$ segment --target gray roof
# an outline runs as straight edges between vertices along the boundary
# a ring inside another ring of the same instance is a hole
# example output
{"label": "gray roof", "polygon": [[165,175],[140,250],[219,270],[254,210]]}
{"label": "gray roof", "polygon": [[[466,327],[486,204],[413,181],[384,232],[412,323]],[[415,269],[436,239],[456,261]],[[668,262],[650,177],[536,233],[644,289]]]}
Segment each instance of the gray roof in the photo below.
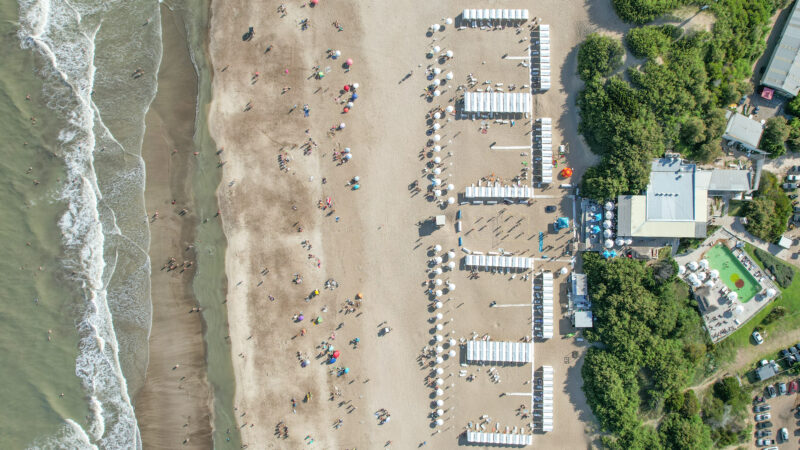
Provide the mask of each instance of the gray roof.
{"label": "gray roof", "polygon": [[746,192],[751,190],[750,183],[750,171],[746,170],[715,169],[711,173],[711,179],[707,189],[710,191],[721,191]]}
{"label": "gray roof", "polygon": [[766,365],[758,368],[757,370],[758,380],[766,380],[776,375],[777,372],[771,363]]}
{"label": "gray roof", "polygon": [[759,122],[751,119],[739,113],[734,113],[730,115],[723,138],[736,141],[751,149],[757,149],[763,132],[763,125]]}
{"label": "gray roof", "polygon": [[800,11],[800,2],[795,2],[784,28],[772,54],[761,81],[763,85],[773,88],[782,93],[793,96],[797,95],[800,90],[800,56]]}
{"label": "gray roof", "polygon": [[651,168],[650,181],[646,191],[647,201],[646,218],[650,221],[689,221],[694,219],[694,190],[695,186],[694,179],[695,166],[691,164],[682,164],[679,158],[665,158],[654,161]]}
{"label": "gray roof", "polygon": [[618,197],[617,208],[617,234],[620,236],[632,236],[632,228],[631,224],[632,210],[632,195],[624,195]]}
{"label": "gray roof", "polygon": [[574,313],[574,324],[576,328],[591,328],[593,325],[593,316],[591,311],[585,311],[581,310]]}
{"label": "gray roof", "polygon": [[586,274],[572,272],[572,285],[573,295],[578,296],[587,296],[587,288],[588,286]]}

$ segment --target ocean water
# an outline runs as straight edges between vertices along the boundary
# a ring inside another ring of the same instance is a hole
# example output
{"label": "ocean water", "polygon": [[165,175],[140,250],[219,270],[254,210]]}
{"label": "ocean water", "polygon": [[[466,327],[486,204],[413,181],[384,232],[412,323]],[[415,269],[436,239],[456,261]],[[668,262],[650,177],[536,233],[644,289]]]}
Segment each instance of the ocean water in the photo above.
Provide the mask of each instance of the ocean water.
{"label": "ocean water", "polygon": [[[0,391],[0,441],[4,448],[142,448],[131,398],[144,381],[151,316],[148,246],[149,233],[143,201],[145,168],[140,156],[145,114],[156,92],[156,75],[161,58],[160,16],[157,2],[114,0],[1,0],[4,63],[0,67],[0,110],[4,152],[0,172],[4,182],[0,197],[3,219],[0,231],[6,254],[0,261],[5,276],[0,291],[5,301],[0,306],[0,354],[4,355],[0,373],[4,382]],[[141,77],[132,76],[137,69],[144,71]]]}

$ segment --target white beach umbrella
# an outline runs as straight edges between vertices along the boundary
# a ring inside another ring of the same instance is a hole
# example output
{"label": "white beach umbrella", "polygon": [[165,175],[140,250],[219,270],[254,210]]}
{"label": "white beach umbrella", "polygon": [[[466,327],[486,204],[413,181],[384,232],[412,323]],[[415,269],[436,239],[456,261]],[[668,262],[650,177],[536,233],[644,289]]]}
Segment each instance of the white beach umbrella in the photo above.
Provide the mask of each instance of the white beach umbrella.
{"label": "white beach umbrella", "polygon": [[685,274],[686,270],[685,266],[680,265],[678,269],[679,275],[681,275]]}
{"label": "white beach umbrella", "polygon": [[442,273],[442,269],[437,267],[434,271],[435,274],[440,275]]}
{"label": "white beach umbrella", "polygon": [[436,392],[437,396],[442,396],[444,393],[445,392],[441,389],[437,389],[438,390]]}
{"label": "white beach umbrella", "polygon": [[334,52],[334,56],[337,58],[341,56],[341,51],[339,50],[335,50]]}
{"label": "white beach umbrella", "polygon": [[437,297],[441,297],[443,293],[441,290],[436,290],[435,295]]}
{"label": "white beach umbrella", "polygon": [[766,292],[766,295],[769,297],[775,296],[777,293],[777,291],[776,290],[772,288],[768,288]]}
{"label": "white beach umbrella", "polygon": [[343,122],[339,124],[339,129],[344,129],[346,126],[347,125]]}
{"label": "white beach umbrella", "polygon": [[632,245],[633,243],[633,239],[629,238],[628,237],[625,241],[625,245]]}
{"label": "white beach umbrella", "polygon": [[441,162],[441,158],[437,156],[435,158],[434,156],[433,162],[436,164],[440,164]]}
{"label": "white beach umbrella", "polygon": [[448,343],[449,343],[450,346],[453,347],[457,344],[457,341],[455,339],[451,338]]}
{"label": "white beach umbrella", "polygon": [[437,356],[435,360],[436,364],[440,364],[444,361],[442,357],[438,356]]}
{"label": "white beach umbrella", "polygon": [[436,175],[440,175],[442,171],[441,170],[441,169],[437,167],[433,169],[433,174]]}
{"label": "white beach umbrella", "polygon": [[456,200],[455,199],[454,197],[449,197],[447,201],[448,204],[450,205],[454,204]]}
{"label": "white beach umbrella", "polygon": [[433,258],[436,264],[441,264],[443,259],[442,258],[441,256],[437,256]]}
{"label": "white beach umbrella", "polygon": [[444,350],[442,346],[437,346],[436,349],[436,353],[442,353]]}
{"label": "white beach umbrella", "polygon": [[448,263],[448,266],[451,270],[455,268],[455,262],[452,262],[452,261]]}
{"label": "white beach umbrella", "polygon": [[613,236],[613,231],[607,228],[606,228],[603,233],[604,237],[607,238],[612,238]]}
{"label": "white beach umbrella", "polygon": [[694,271],[698,269],[699,268],[699,264],[695,261],[690,261],[687,265],[687,269],[691,270],[689,271]]}
{"label": "white beach umbrella", "polygon": [[438,131],[441,127],[442,126],[438,123],[434,123],[432,127],[434,131]]}
{"label": "white beach umbrella", "polygon": [[697,278],[701,281],[705,281],[708,276],[705,272],[698,272],[697,274]]}
{"label": "white beach umbrella", "polygon": [[[435,134],[433,137],[433,141],[435,142],[439,142],[441,140],[441,136],[439,134]],[[434,150],[435,151],[436,151],[435,147]]]}
{"label": "white beach umbrella", "polygon": [[735,313],[738,314],[742,314],[744,311],[744,309],[742,305],[737,305],[735,309]]}
{"label": "white beach umbrella", "polygon": [[708,269],[709,267],[709,263],[707,259],[702,259],[700,262],[700,266],[704,269]]}
{"label": "white beach umbrella", "polygon": [[451,113],[454,111],[454,107],[451,105],[449,105],[445,108],[446,112]]}
{"label": "white beach umbrella", "polygon": [[606,211],[605,215],[605,219],[609,219],[609,220],[614,218],[614,213],[611,211]]}
{"label": "white beach umbrella", "polygon": [[454,190],[454,185],[452,184],[448,184],[447,187],[448,190],[450,191]]}
{"label": "white beach umbrella", "polygon": [[435,317],[436,317],[437,320],[442,320],[443,316],[443,314],[441,313],[437,313]]}
{"label": "white beach umbrella", "polygon": [[435,304],[435,308],[437,309],[441,309],[443,305],[443,303],[441,302],[436,302]]}
{"label": "white beach umbrella", "polygon": [[455,357],[456,355],[456,354],[455,350],[450,350],[448,353],[449,357]]}
{"label": "white beach umbrella", "polygon": [[440,252],[442,250],[442,246],[439,244],[435,244],[434,249],[435,252]]}
{"label": "white beach umbrella", "polygon": [[436,279],[435,281],[435,285],[437,286],[441,286],[443,283],[444,282],[440,279]]}
{"label": "white beach umbrella", "polygon": [[734,291],[733,291],[729,293],[727,297],[732,301],[734,301],[738,299],[738,293]]}
{"label": "white beach umbrella", "polygon": [[698,275],[695,273],[690,273],[688,277],[687,278],[690,282],[694,283],[699,281]]}
{"label": "white beach umbrella", "polygon": [[438,426],[442,426],[444,423],[445,422],[441,419],[436,419],[436,425]]}
{"label": "white beach umbrella", "polygon": [[436,385],[440,386],[444,384],[444,380],[442,378],[438,378],[436,381]]}
{"label": "white beach umbrella", "polygon": [[605,210],[609,211],[614,209],[614,204],[610,201],[605,204]]}
{"label": "white beach umbrella", "polygon": [[452,58],[454,55],[453,51],[449,50],[447,52],[446,50],[446,55],[448,58]]}
{"label": "white beach umbrella", "polygon": [[433,92],[433,96],[436,97],[440,96],[441,94],[441,92],[437,89]]}
{"label": "white beach umbrella", "polygon": [[436,400],[436,405],[440,407],[444,405],[444,404],[443,400],[439,399]]}
{"label": "white beach umbrella", "polygon": [[711,277],[712,278],[717,279],[715,278],[719,278],[719,271],[715,269],[712,269],[709,273]]}
{"label": "white beach umbrella", "polygon": [[434,53],[437,53],[441,51],[441,48],[438,46],[434,46],[432,50],[433,50]]}
{"label": "white beach umbrella", "polygon": [[432,25],[431,28],[434,31],[439,31],[441,27],[441,25],[437,23]]}
{"label": "white beach umbrella", "polygon": [[443,374],[444,370],[440,367],[437,367],[435,371],[437,375],[439,375]]}
{"label": "white beach umbrella", "polygon": [[358,89],[360,85],[358,84],[360,83],[353,83],[352,86],[354,89]]}
{"label": "white beach umbrella", "polygon": [[605,240],[604,245],[606,248],[612,248],[614,245],[614,241],[610,239],[606,239],[608,240]]}
{"label": "white beach umbrella", "polygon": [[437,331],[442,331],[443,329],[443,325],[441,323],[437,323],[435,327]]}
{"label": "white beach umbrella", "polygon": [[560,273],[563,275],[566,275],[568,272],[568,270],[566,266],[560,269]]}
{"label": "white beach umbrella", "polygon": [[433,73],[436,75],[440,74],[441,73],[441,69],[437,67],[433,69]]}
{"label": "white beach umbrella", "polygon": [[454,291],[456,289],[456,285],[453,283],[449,283],[448,282],[447,287],[449,291]]}
{"label": "white beach umbrella", "polygon": [[442,191],[437,189],[433,191],[435,196],[438,197],[442,195]]}
{"label": "white beach umbrella", "polygon": [[453,73],[454,72],[448,72],[445,76],[446,79],[448,80],[452,80],[454,76]]}
{"label": "white beach umbrella", "polygon": [[440,152],[442,148],[440,147],[442,146],[437,145],[435,147],[434,145],[433,151],[436,152]]}
{"label": "white beach umbrella", "polygon": [[[456,254],[454,251],[451,250],[447,252],[447,254],[448,258],[453,259],[451,258],[455,258]],[[448,185],[448,189],[452,190],[452,185]]]}
{"label": "white beach umbrella", "polygon": [[435,115],[432,117],[437,120],[441,118],[441,113],[437,111],[437,112],[433,114]]}
{"label": "white beach umbrella", "polygon": [[449,25],[453,23],[453,19],[451,18],[446,18],[445,23]]}
{"label": "white beach umbrella", "polygon": [[710,288],[714,287],[715,283],[716,282],[712,279],[709,279],[709,280],[705,282],[705,286],[709,287]]}
{"label": "white beach umbrella", "polygon": [[350,160],[352,158],[352,154],[350,153],[346,154],[342,157],[346,160]]}
{"label": "white beach umbrella", "polygon": [[432,186],[437,186],[441,184],[441,180],[436,178],[431,179]]}
{"label": "white beach umbrella", "polygon": [[[443,416],[444,412],[443,409],[437,409],[436,411],[436,415],[440,417]],[[437,382],[438,384],[438,379]]]}
{"label": "white beach umbrella", "polygon": [[619,246],[623,246],[625,241],[624,240],[624,239],[618,237],[615,242],[616,245]]}
{"label": "white beach umbrella", "polygon": [[603,228],[605,228],[607,229],[612,227],[612,223],[611,220],[605,220],[603,223]]}

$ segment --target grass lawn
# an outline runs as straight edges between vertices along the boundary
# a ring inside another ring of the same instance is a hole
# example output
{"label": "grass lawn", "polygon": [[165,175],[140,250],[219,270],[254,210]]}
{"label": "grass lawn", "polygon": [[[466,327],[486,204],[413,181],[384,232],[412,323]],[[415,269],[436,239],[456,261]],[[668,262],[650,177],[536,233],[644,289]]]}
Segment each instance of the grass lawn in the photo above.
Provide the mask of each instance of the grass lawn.
{"label": "grass lawn", "polygon": [[[715,347],[715,352],[721,360],[731,360],[735,355],[737,349],[753,345],[750,337],[753,331],[775,306],[784,306],[787,311],[786,315],[765,327],[762,336],[767,340],[772,336],[777,335],[784,331],[800,328],[800,283],[796,276],[791,285],[786,289],[779,288],[782,293],[777,300],[772,301],[738,330]],[[746,244],[745,250],[751,257],[763,270],[764,268],[760,260],[754,255],[753,248],[750,244]]]}
{"label": "grass lawn", "polygon": [[729,200],[728,216],[744,217],[744,207],[747,202],[740,200]]}

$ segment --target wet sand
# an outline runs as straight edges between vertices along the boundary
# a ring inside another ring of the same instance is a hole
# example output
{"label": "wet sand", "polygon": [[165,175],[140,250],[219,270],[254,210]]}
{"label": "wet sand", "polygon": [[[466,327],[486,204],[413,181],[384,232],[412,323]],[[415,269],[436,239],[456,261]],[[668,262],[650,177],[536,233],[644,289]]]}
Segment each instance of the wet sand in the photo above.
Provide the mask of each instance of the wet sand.
{"label": "wet sand", "polygon": [[[191,283],[195,273],[196,264],[184,269],[184,261],[195,262],[193,249],[187,249],[194,241],[198,219],[193,213],[193,196],[191,192],[191,176],[194,171],[193,141],[197,84],[196,76],[188,53],[183,24],[177,16],[162,6],[162,19],[164,50],[158,81],[158,93],[146,117],[146,132],[142,151],[146,166],[146,208],[150,217],[153,321],[150,337],[150,352],[145,385],[135,397],[135,408],[144,448],[211,448],[211,393],[206,378],[206,363],[202,316],[197,312],[191,312],[197,305],[192,293]],[[177,269],[163,268],[174,257]],[[184,214],[180,212],[185,208],[189,211]],[[158,218],[152,219],[157,210]]]}

